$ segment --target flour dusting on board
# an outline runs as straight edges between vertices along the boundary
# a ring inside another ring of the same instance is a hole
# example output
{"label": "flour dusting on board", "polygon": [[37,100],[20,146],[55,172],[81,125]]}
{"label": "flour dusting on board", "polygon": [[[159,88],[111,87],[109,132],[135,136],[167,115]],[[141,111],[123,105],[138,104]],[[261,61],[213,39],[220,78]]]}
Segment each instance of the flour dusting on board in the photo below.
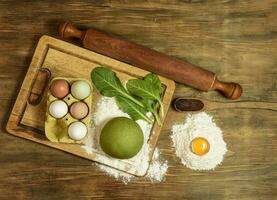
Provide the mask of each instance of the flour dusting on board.
{"label": "flour dusting on board", "polygon": [[[90,154],[96,150],[104,154],[99,144],[99,139],[101,130],[106,123],[111,119],[117,117],[129,117],[129,115],[121,111],[118,107],[114,98],[112,97],[102,97],[97,104],[95,112],[93,116],[90,133],[89,136],[85,141],[85,145],[81,146]],[[152,161],[149,166],[149,162],[148,157],[149,149],[148,140],[151,132],[152,126],[143,120],[139,120],[135,122],[137,122],[141,128],[143,132],[144,136],[144,143],[142,148],[138,154],[132,158],[125,161],[133,164],[132,165],[140,166],[141,169],[145,170],[149,167],[148,171],[146,177],[153,182],[161,181],[166,173],[168,167],[167,165],[167,161],[161,161],[160,156],[160,151],[156,148],[154,152]],[[130,174],[116,169],[118,163],[118,159],[110,158],[108,161],[110,165],[114,166],[115,168],[109,167],[105,165],[99,164],[95,165],[99,167],[99,169],[105,172],[109,175],[115,178],[124,182],[124,183],[128,183],[134,176]]]}

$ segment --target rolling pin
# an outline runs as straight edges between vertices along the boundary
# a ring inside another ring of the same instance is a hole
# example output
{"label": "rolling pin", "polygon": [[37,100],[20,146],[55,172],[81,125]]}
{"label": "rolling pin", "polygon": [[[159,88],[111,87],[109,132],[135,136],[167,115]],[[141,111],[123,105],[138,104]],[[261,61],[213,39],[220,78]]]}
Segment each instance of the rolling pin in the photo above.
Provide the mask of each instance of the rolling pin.
{"label": "rolling pin", "polygon": [[216,90],[220,92],[229,99],[236,99],[240,97],[242,93],[242,88],[239,84],[231,82],[229,83],[219,81],[214,73],[204,69],[170,56],[164,54],[154,50],[132,42],[127,41],[108,33],[92,28],[84,31],[77,28],[68,22],[60,23],[59,30],[60,36],[64,38],[80,38],[85,48],[86,48],[107,56],[130,64],[145,70],[150,71],[173,80],[180,83],[185,84],[203,91]]}

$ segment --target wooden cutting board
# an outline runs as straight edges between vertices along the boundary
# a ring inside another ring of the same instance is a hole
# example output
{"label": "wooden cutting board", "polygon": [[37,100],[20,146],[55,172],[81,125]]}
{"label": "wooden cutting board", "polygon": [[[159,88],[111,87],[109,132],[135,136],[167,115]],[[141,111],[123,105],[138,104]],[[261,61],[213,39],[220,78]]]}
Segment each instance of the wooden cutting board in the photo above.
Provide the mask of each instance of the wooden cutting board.
{"label": "wooden cutting board", "polygon": [[[121,160],[117,159],[116,165],[111,165],[109,161],[113,159],[102,153],[94,151],[90,154],[85,151],[79,144],[65,144],[49,142],[44,134],[44,121],[46,109],[46,104],[47,84],[45,84],[45,88],[41,94],[41,99],[35,106],[30,101],[30,96],[34,91],[39,78],[39,73],[44,70],[48,71],[51,79],[58,76],[77,78],[83,78],[90,81],[90,73],[92,69],[100,65],[109,67],[116,72],[119,78],[123,81],[133,78],[140,78],[144,76],[149,72],[119,61],[76,46],[60,40],[47,36],[42,36],[37,46],[30,65],[20,90],[6,127],[8,132],[16,136],[20,137],[64,151],[81,157],[111,166],[123,171],[139,176],[144,176],[148,169],[142,169],[140,165],[131,162],[127,160]],[[165,113],[167,113],[174,92],[175,86],[174,81],[161,77],[160,78],[166,89],[163,98]],[[150,162],[156,144],[161,131],[161,127],[154,123],[151,132],[149,140],[149,150],[148,157]],[[100,96],[96,89],[95,89],[93,95],[93,110]]]}

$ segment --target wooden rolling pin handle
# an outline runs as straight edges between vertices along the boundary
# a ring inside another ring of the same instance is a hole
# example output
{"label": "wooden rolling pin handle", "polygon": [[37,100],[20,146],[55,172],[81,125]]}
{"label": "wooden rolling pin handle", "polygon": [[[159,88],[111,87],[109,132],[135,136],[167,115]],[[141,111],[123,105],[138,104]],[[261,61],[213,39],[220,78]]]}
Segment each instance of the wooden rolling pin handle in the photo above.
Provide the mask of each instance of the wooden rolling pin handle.
{"label": "wooden rolling pin handle", "polygon": [[229,83],[218,81],[216,77],[215,80],[211,88],[215,90],[217,90],[221,93],[226,97],[230,99],[236,99],[240,97],[243,91],[241,86],[237,83],[231,82]]}
{"label": "wooden rolling pin handle", "polygon": [[187,62],[182,61],[141,45],[118,38],[112,35],[92,28],[84,31],[80,30],[68,22],[60,23],[59,30],[60,37],[69,38],[73,37],[81,39],[84,47],[110,57],[133,65],[171,79],[176,81],[193,87],[203,91],[207,91],[211,89],[220,91],[225,96],[231,99],[235,99],[241,97],[242,89],[240,85],[236,83],[225,83],[217,80],[215,74],[209,71],[193,65]]}
{"label": "wooden rolling pin handle", "polygon": [[69,22],[65,22],[60,24],[58,30],[61,37],[66,38],[72,38],[72,37],[81,39],[81,41],[85,32],[82,31],[78,29],[70,23]]}

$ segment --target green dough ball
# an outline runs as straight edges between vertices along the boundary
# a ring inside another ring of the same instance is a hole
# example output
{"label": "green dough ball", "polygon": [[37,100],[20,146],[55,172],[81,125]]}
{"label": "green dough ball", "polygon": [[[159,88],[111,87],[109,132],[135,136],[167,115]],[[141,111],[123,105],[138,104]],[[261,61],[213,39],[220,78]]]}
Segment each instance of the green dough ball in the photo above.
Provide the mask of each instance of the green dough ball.
{"label": "green dough ball", "polygon": [[100,139],[100,144],[103,151],[109,155],[116,158],[123,159],[127,159],[132,157],[136,155],[142,147],[144,139],[142,130],[138,124],[134,121],[128,118],[124,117],[118,117],[109,121],[104,127],[101,132]]}

